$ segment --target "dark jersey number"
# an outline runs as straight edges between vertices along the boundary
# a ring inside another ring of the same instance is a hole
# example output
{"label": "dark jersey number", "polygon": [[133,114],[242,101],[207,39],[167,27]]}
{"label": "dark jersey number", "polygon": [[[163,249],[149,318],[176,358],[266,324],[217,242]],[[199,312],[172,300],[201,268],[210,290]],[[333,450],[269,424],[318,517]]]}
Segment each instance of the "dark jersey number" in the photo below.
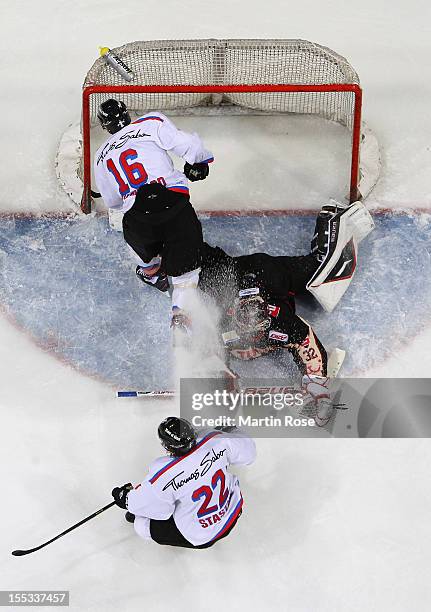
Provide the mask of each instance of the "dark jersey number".
{"label": "dark jersey number", "polygon": [[309,348],[306,352],[306,361],[308,362],[316,358],[317,356],[317,354],[314,348]]}

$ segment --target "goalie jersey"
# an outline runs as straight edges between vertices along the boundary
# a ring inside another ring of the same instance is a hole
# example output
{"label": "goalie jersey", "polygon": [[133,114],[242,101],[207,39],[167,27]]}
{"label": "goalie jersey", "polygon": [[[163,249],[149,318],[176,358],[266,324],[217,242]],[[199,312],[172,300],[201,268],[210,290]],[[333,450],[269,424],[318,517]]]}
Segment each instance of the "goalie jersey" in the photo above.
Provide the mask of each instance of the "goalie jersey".
{"label": "goalie jersey", "polygon": [[[296,314],[294,294],[306,292],[306,283],[319,265],[313,255],[299,256],[273,256],[263,253],[234,257],[230,256],[221,249],[204,243],[202,251],[201,270],[199,280],[199,288],[213,297],[222,313],[219,325],[228,355],[241,360],[252,360],[278,350],[286,349],[291,352],[301,374],[312,374],[326,376],[327,364],[327,356],[326,351],[314,332],[309,323]],[[235,332],[235,305],[239,289],[250,289],[263,297],[267,308],[268,328],[256,334],[247,334],[242,337]]]}
{"label": "goalie jersey", "polygon": [[166,116],[158,112],[150,112],[137,119],[114,134],[97,150],[94,160],[94,174],[97,187],[105,203],[109,208],[120,209],[124,212],[132,208],[138,187],[150,183],[159,183],[174,191],[188,195],[188,182],[183,172],[176,170],[169,153],[173,153],[190,164],[201,162],[209,163],[213,161],[213,154],[205,148],[199,136],[195,133],[188,133],[178,129]]}
{"label": "goalie jersey", "polygon": [[178,529],[189,542],[196,546],[204,544],[218,539],[232,526],[241,512],[243,501],[238,478],[227,470],[230,464],[249,465],[255,460],[256,452],[254,441],[237,431],[230,434],[217,431],[211,431],[198,439],[195,447],[185,455],[180,457],[160,457],[150,465],[148,474],[144,481],[128,494],[127,501],[128,510],[137,516],[143,516],[151,519],[166,520],[172,516]]}

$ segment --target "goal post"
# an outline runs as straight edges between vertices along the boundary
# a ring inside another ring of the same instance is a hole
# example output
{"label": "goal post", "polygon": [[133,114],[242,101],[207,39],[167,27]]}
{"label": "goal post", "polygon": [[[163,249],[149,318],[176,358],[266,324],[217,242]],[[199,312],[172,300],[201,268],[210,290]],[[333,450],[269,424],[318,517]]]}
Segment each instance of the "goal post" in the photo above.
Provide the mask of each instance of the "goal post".
{"label": "goal post", "polygon": [[133,81],[127,84],[118,73],[101,58],[97,59],[83,84],[81,131],[82,144],[81,163],[78,173],[83,183],[82,210],[87,214],[91,209],[91,186],[92,165],[91,132],[97,121],[97,109],[101,102],[111,97],[123,100],[131,111],[137,114],[156,110],[164,112],[197,109],[216,109],[222,114],[233,107],[249,113],[314,115],[342,124],[351,133],[351,149],[346,164],[350,164],[350,179],[349,198],[352,203],[358,198],[359,158],[360,153],[362,92],[357,74],[344,58],[328,48],[302,40],[198,40],[194,41],[146,41],[127,44],[111,51],[126,63],[133,73]]}

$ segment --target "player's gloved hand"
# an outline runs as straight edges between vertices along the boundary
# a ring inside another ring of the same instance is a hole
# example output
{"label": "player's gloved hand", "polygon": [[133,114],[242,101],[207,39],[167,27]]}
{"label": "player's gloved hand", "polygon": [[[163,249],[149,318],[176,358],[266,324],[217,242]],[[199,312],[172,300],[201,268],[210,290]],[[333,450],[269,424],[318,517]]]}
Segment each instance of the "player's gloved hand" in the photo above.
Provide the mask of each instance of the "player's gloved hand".
{"label": "player's gloved hand", "polygon": [[328,387],[330,379],[326,377],[306,374],[302,379],[303,403],[301,410],[302,413],[307,413],[314,418],[317,425],[322,427],[328,423],[334,410],[333,402],[331,400],[330,391]]}
{"label": "player's gloved hand", "polygon": [[322,398],[329,398],[329,390],[328,388],[329,378],[321,376],[309,374],[305,374],[302,379],[302,388],[305,393],[315,400]]}
{"label": "player's gloved hand", "polygon": [[127,483],[120,487],[115,487],[112,491],[112,495],[117,506],[123,509],[127,509],[127,496],[129,492],[133,489],[133,485],[131,483]]}
{"label": "player's gloved hand", "polygon": [[200,163],[195,163],[192,165],[186,162],[184,166],[184,173],[187,178],[192,182],[203,180],[209,175],[209,164],[204,162]]}
{"label": "player's gloved hand", "polygon": [[130,523],[134,523],[135,519],[136,518],[134,514],[127,511],[125,515],[125,520]]}
{"label": "player's gloved hand", "polygon": [[314,415],[314,419],[317,425],[321,427],[325,426],[329,422],[334,411],[334,407],[333,403],[330,399],[322,398],[316,401],[316,414]]}

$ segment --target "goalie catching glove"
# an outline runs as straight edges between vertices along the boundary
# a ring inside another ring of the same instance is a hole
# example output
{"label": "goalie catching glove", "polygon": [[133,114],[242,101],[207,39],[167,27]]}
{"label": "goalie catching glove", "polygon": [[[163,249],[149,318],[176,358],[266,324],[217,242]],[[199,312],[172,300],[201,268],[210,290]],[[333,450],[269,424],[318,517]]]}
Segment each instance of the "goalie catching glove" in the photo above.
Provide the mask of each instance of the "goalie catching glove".
{"label": "goalie catching glove", "polygon": [[321,427],[325,426],[330,420],[334,410],[334,405],[331,399],[330,392],[328,387],[330,379],[326,377],[305,374],[302,379],[303,405],[300,412],[309,416],[313,417],[317,425]]}

